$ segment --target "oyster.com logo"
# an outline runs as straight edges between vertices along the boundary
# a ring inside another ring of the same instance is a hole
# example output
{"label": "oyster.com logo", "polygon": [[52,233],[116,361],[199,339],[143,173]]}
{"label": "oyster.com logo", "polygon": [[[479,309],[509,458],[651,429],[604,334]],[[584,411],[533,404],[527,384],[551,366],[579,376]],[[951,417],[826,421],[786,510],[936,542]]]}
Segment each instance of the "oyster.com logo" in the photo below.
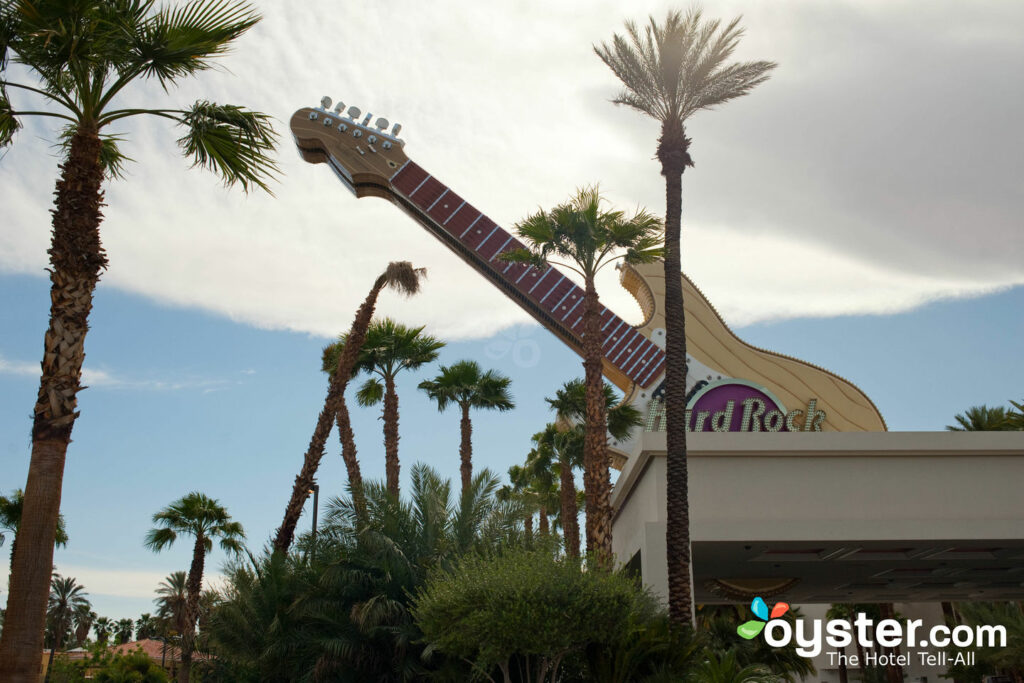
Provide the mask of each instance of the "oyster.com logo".
{"label": "oyster.com logo", "polygon": [[749,640],[754,638],[761,633],[770,620],[779,618],[786,614],[790,608],[789,604],[783,602],[779,602],[774,605],[770,612],[766,603],[761,597],[756,597],[751,603],[751,610],[758,619],[747,621],[737,627],[737,633],[745,639]]}

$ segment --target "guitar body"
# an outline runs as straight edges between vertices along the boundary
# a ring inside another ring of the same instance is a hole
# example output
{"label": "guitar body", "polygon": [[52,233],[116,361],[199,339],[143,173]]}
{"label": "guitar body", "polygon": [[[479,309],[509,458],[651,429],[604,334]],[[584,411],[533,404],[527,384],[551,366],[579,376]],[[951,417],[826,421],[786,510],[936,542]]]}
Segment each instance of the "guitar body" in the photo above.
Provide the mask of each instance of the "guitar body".
{"label": "guitar body", "polygon": [[[380,118],[375,129],[357,108],[329,110],[331,100],[325,97],[321,108],[301,108],[292,116],[290,127],[302,158],[310,163],[326,163],[357,197],[379,197],[393,202],[582,356],[582,290],[557,269],[505,263],[499,256],[523,244],[405,155],[404,142],[386,130],[388,123]],[[721,397],[733,396],[727,416],[707,410],[694,430],[815,431],[885,431],[884,420],[870,399],[853,384],[824,369],[791,357],[751,347],[733,334],[706,298],[684,274],[683,278],[688,350],[688,389],[692,406],[709,405],[716,390]],[[621,283],[637,299],[645,318],[640,326],[631,326],[605,307],[601,313],[605,377],[622,390],[630,402],[649,413],[648,429],[658,429],[657,411],[664,372],[664,280],[663,263],[620,267]],[[618,444],[617,465],[621,465],[632,444]],[[744,414],[742,428],[739,412],[745,406],[755,419]]]}

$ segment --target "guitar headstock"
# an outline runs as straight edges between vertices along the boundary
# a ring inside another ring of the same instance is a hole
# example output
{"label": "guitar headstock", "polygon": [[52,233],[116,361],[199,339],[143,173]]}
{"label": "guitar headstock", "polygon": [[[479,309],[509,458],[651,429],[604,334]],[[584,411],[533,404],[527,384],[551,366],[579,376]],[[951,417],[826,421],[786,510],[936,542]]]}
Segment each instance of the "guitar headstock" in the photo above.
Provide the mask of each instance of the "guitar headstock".
{"label": "guitar headstock", "polygon": [[398,124],[391,125],[384,117],[375,119],[371,113],[363,114],[357,106],[346,107],[340,100],[332,107],[331,97],[324,97],[319,107],[298,109],[292,116],[290,126],[296,144],[303,159],[311,163],[327,163],[357,197],[376,196],[387,198],[391,197],[390,180],[408,160],[403,151],[404,142],[397,137],[402,127]]}

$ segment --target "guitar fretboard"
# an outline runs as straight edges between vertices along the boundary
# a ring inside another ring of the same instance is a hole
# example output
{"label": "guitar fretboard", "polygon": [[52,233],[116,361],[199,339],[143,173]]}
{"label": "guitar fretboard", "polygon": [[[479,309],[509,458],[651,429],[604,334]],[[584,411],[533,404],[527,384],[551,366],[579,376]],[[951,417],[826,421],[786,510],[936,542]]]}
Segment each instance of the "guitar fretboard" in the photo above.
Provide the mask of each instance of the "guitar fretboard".
{"label": "guitar fretboard", "polygon": [[[391,185],[402,205],[409,213],[521,305],[544,325],[558,334],[579,353],[582,347],[584,291],[556,268],[548,266],[540,268],[524,264],[504,262],[500,257],[504,253],[525,245],[416,164],[410,160],[391,177]],[[664,352],[607,308],[603,306],[601,314],[601,331],[606,362],[641,387],[647,388],[659,377],[664,368]]]}

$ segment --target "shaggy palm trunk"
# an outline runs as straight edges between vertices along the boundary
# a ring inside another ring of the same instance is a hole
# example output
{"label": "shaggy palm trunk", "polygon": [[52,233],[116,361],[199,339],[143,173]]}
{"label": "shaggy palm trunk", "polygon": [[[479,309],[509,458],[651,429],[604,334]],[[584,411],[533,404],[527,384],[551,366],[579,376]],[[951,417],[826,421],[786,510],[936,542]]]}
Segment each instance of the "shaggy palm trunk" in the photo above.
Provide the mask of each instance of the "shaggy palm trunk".
{"label": "shaggy palm trunk", "polygon": [[683,294],[681,276],[681,180],[685,166],[693,166],[687,151],[689,142],[679,121],[669,121],[664,124],[657,152],[666,184],[665,259],[666,374],[665,383],[667,458],[667,525],[666,536],[669,609],[670,621],[677,627],[690,627],[694,625],[689,517],[686,430],[686,389],[687,357]]}
{"label": "shaggy palm trunk", "polygon": [[9,683],[38,683],[43,638],[66,454],[77,412],[76,408],[84,356],[84,344],[95,287],[107,261],[100,239],[103,174],[99,159],[101,144],[95,129],[81,126],[72,138],[67,161],[61,167],[61,176],[56,185],[50,253],[51,304],[49,326],[45,334],[40,386],[33,417],[31,457],[16,548],[12,560],[4,628],[0,640],[0,680]]}
{"label": "shaggy palm trunk", "polygon": [[606,435],[607,425],[602,369],[603,343],[600,327],[600,305],[593,279],[587,278],[584,301],[584,329],[583,340],[586,398],[584,453],[584,486],[586,497],[586,516],[587,552],[596,556],[599,565],[610,568],[612,555],[612,539],[610,497],[610,476],[608,468],[607,443]]}
{"label": "shaggy palm trunk", "polygon": [[839,683],[848,683],[848,668],[846,662],[846,657],[845,646],[839,649],[840,656],[839,663]]}
{"label": "shaggy palm trunk", "polygon": [[195,626],[198,616],[205,556],[205,538],[200,534],[195,540],[193,557],[187,580],[187,598],[185,610],[185,627],[182,632],[181,641],[181,667],[178,671],[178,683],[189,683],[192,656],[195,640]]}
{"label": "shaggy palm trunk", "polygon": [[524,517],[524,533],[526,544],[528,547],[532,544],[533,536],[533,516],[531,512]]}
{"label": "shaggy palm trunk", "polygon": [[547,512],[546,506],[542,505],[539,508],[539,533],[543,536],[548,536],[550,532],[548,513]]}
{"label": "shaggy palm trunk", "polygon": [[336,421],[342,448],[342,457],[345,464],[352,494],[353,505],[360,521],[366,520],[367,510],[366,501],[353,431],[347,406],[342,392],[336,417]]}
{"label": "shaggy palm trunk", "polygon": [[572,557],[579,557],[579,540],[578,509],[576,503],[576,490],[572,468],[565,459],[559,462],[560,478],[560,485],[561,513],[565,546],[567,554]]}
{"label": "shaggy palm trunk", "polygon": [[463,403],[461,407],[462,414],[460,424],[461,433],[460,452],[460,457],[461,463],[460,468],[462,491],[463,497],[470,488],[472,481],[472,444],[471,440],[472,432],[472,425],[470,417],[470,407],[468,403]]}
{"label": "shaggy palm trunk", "polygon": [[[344,393],[366,336],[366,332],[372,318],[379,293],[387,283],[386,275],[382,275],[377,280],[357,312],[335,370],[330,376],[328,389],[323,408],[319,416],[299,474],[295,480],[291,497],[287,506],[282,524],[277,533],[274,543],[275,552],[286,553],[294,538],[294,531],[312,486],[333,423],[338,419],[339,407],[343,405]],[[351,453],[355,459],[354,440]],[[343,431],[341,437],[346,439]]]}
{"label": "shaggy palm trunk", "polygon": [[386,484],[388,492],[397,499],[399,495],[399,480],[400,468],[398,456],[398,444],[399,440],[398,421],[399,417],[398,406],[398,398],[393,377],[386,377],[383,412],[383,422],[386,465]]}

